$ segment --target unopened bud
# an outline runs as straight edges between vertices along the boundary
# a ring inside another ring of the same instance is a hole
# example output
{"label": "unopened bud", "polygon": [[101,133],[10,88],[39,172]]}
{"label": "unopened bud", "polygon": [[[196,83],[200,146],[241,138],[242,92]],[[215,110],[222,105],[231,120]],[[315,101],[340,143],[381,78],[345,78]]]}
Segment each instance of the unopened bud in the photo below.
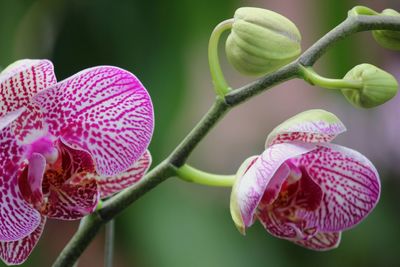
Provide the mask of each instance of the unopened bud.
{"label": "unopened bud", "polygon": [[245,7],[236,10],[231,32],[226,42],[226,50],[227,58],[234,68],[243,74],[259,76],[269,73],[285,65],[298,57],[301,51],[301,35],[295,24],[285,17],[275,12],[259,8]]}
{"label": "unopened bud", "polygon": [[[400,31],[384,30],[376,30],[372,31],[373,36],[377,43],[379,43],[382,47],[393,50],[400,50]],[[392,16],[396,16],[400,18],[400,13],[395,10],[391,9],[386,9],[380,14],[385,15]]]}
{"label": "unopened bud", "polygon": [[358,89],[341,89],[342,92],[349,102],[358,107],[367,108],[371,108],[385,103],[396,95],[398,88],[398,84],[395,78],[389,73],[370,64],[359,64],[348,72],[343,79],[350,81],[361,81],[362,87]]}

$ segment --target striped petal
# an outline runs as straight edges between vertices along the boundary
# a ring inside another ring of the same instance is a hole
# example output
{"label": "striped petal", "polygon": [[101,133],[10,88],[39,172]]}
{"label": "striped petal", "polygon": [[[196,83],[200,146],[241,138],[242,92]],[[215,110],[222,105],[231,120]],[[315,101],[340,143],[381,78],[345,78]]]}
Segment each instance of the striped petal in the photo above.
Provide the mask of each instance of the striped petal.
{"label": "striped petal", "polygon": [[53,70],[53,66],[51,62],[47,60],[29,60],[27,59],[18,61],[12,64],[0,73],[0,116],[4,115],[8,112],[10,112],[25,106],[36,93],[56,83],[56,78]]}
{"label": "striped petal", "polygon": [[303,218],[298,217],[297,214],[298,210],[314,210],[318,208],[322,199],[322,191],[319,187],[310,177],[303,174],[300,180],[292,181],[290,177],[286,179],[280,190],[278,197],[271,205],[265,195],[258,206],[257,211],[257,217],[268,232],[277,237],[287,239],[308,240],[316,234],[318,229]]}
{"label": "striped petal", "polygon": [[302,141],[308,143],[313,143],[330,142],[338,135],[346,130],[346,129],[342,122],[332,113],[322,110],[308,110],[297,115],[287,120],[275,128],[268,136],[266,142],[266,147],[270,146],[274,144],[283,143],[294,141]]}
{"label": "striped petal", "polygon": [[1,149],[0,154],[0,235],[0,241],[13,241],[18,240],[30,234],[36,229],[40,222],[40,216],[39,212],[32,208],[24,199],[18,185],[18,178],[26,166],[27,162],[23,159],[24,153],[24,148],[18,145],[12,130],[14,122],[12,122],[0,131],[0,145]]}
{"label": "striped petal", "polygon": [[272,235],[279,238],[288,239],[296,239],[305,238],[306,236],[301,228],[305,221],[299,221],[299,223],[290,222],[285,218],[280,216],[276,213],[269,211],[267,206],[257,210],[257,217],[266,230]]}
{"label": "striped petal", "polygon": [[298,215],[317,226],[322,232],[335,232],[345,230],[354,226],[367,216],[376,205],[380,195],[380,183],[379,176],[375,168],[369,160],[359,153],[351,149],[336,145],[330,144],[325,144],[312,152],[301,156],[296,164],[304,167],[310,177],[319,185],[323,192],[322,200],[319,208],[314,211],[304,211]]}
{"label": "striped petal", "polygon": [[97,183],[95,179],[80,179],[80,183],[65,183],[59,188],[51,189],[46,206],[43,208],[42,213],[43,214],[50,218],[66,220],[77,220],[93,212],[98,204],[99,198],[99,192]]}
{"label": "striped petal", "polygon": [[85,70],[36,95],[34,99],[41,107],[46,117],[46,121],[49,126],[49,131],[55,136],[61,137],[71,146],[88,151],[92,156],[96,164],[96,169],[99,174],[110,176],[120,173],[128,169],[146,150],[151,138],[153,130],[153,110],[151,100],[146,90],[137,78],[132,74],[124,70],[115,67],[103,66]]}
{"label": "striped petal", "polygon": [[335,232],[331,233],[317,233],[315,236],[308,240],[298,240],[292,241],[297,244],[306,248],[318,251],[325,251],[337,248],[339,246],[341,238],[341,232]]}
{"label": "striped petal", "polygon": [[110,196],[136,183],[141,180],[141,179],[147,171],[151,164],[151,160],[152,160],[150,152],[148,150],[141,156],[139,160],[132,165],[128,170],[118,175],[107,177],[102,177],[100,176],[94,177],[98,182],[99,187],[101,196],[101,198],[105,198]]}
{"label": "striped petal", "polygon": [[256,160],[243,176],[237,178],[232,192],[231,201],[238,202],[230,205],[232,206],[236,206],[240,213],[241,222],[235,222],[240,230],[241,229],[250,226],[254,221],[254,213],[268,185],[282,164],[289,159],[309,152],[315,149],[315,145],[303,143],[286,143],[282,144],[276,144],[266,149]]}
{"label": "striped petal", "polygon": [[42,234],[46,220],[46,217],[42,216],[41,221],[37,228],[29,235],[21,239],[16,241],[6,242],[0,242],[0,256],[3,261],[8,265],[19,265],[23,263],[28,257],[31,253],[33,249],[36,245]]}

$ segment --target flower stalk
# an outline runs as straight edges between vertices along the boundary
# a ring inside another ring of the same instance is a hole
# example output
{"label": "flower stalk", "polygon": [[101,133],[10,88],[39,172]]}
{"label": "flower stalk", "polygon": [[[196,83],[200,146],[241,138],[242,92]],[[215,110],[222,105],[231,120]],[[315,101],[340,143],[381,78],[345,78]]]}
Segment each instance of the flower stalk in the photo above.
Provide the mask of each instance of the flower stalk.
{"label": "flower stalk", "polygon": [[191,166],[186,164],[176,170],[177,177],[188,182],[204,185],[216,187],[232,187],[236,178],[235,175],[224,175],[214,174],[202,171]]}
{"label": "flower stalk", "polygon": [[112,267],[113,265],[114,248],[114,244],[115,236],[114,238],[115,232],[115,220],[113,219],[106,224],[105,229],[105,250],[104,267]]}
{"label": "flower stalk", "polygon": [[227,94],[230,90],[230,88],[224,77],[220,64],[219,58],[218,47],[220,38],[223,32],[227,30],[231,29],[233,23],[233,19],[228,19],[218,24],[213,31],[211,35],[209,40],[208,53],[209,66],[212,79],[215,91],[217,95],[222,97]]}
{"label": "flower stalk", "polygon": [[300,76],[307,82],[312,85],[314,85],[322,87],[328,89],[342,89],[344,88],[360,90],[362,89],[363,85],[361,81],[354,80],[336,79],[327,78],[320,75],[311,67],[305,67],[301,66],[300,69]]}

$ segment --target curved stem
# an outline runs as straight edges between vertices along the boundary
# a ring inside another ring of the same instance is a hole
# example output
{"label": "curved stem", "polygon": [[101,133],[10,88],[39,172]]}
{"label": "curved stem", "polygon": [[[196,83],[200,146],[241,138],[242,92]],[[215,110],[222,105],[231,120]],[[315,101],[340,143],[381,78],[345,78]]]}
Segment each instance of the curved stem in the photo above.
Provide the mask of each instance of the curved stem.
{"label": "curved stem", "polygon": [[105,250],[104,267],[112,267],[113,265],[114,244],[115,226],[115,220],[113,219],[106,224],[105,229]]}
{"label": "curved stem", "polygon": [[333,89],[355,89],[360,90],[364,87],[361,81],[338,79],[332,79],[321,76],[317,73],[314,71],[312,67],[300,67],[300,74],[304,80],[311,84],[312,85],[316,85],[324,88]]}
{"label": "curved stem", "polygon": [[218,95],[222,97],[227,93],[228,93],[230,89],[224,77],[220,64],[218,54],[218,46],[220,37],[223,32],[227,30],[231,29],[233,23],[233,19],[228,19],[218,24],[213,31],[210,37],[209,41],[208,50],[208,54],[209,66],[211,75],[215,90]]}
{"label": "curved stem", "polygon": [[218,99],[214,105],[207,114],[185,138],[182,142],[171,154],[166,160],[162,162],[149,172],[145,176],[136,186],[129,188],[105,201],[103,207],[88,217],[87,222],[78,230],[59,256],[53,266],[72,266],[73,264],[94,237],[103,224],[112,219],[140,197],[164,181],[169,177],[175,174],[174,169],[183,165],[193,150],[207,134],[225,114],[229,108],[234,107],[269,88],[286,80],[299,76],[300,64],[303,66],[311,66],[336,42],[356,32],[370,30],[400,30],[400,18],[393,16],[366,16],[361,15],[350,17],[328,33],[303,53],[297,61],[293,62],[273,73],[271,73],[258,80],[227,94],[224,99]]}
{"label": "curved stem", "polygon": [[195,183],[203,185],[218,187],[232,187],[234,183],[236,176],[234,175],[222,175],[214,174],[202,171],[190,166],[187,163],[176,170],[176,173],[179,178],[186,181]]}

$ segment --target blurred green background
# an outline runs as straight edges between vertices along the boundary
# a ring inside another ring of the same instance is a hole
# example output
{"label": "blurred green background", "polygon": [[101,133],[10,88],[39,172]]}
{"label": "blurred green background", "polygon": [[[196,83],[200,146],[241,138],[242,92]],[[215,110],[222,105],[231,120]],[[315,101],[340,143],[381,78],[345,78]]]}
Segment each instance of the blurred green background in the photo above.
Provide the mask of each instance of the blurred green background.
{"label": "blurred green background", "polygon": [[[206,267],[307,266],[400,266],[400,201],[400,145],[398,141],[400,130],[400,101],[398,97],[382,107],[366,111],[352,108],[339,94],[309,86],[301,81],[289,81],[237,108],[225,118],[201,144],[189,160],[192,164],[210,171],[233,174],[244,159],[261,151],[268,132],[280,122],[300,111],[311,108],[324,108],[339,115],[350,131],[335,141],[357,149],[375,162],[381,174],[383,187],[381,201],[373,213],[355,229],[344,233],[341,246],[334,251],[322,253],[312,252],[268,235],[258,223],[242,237],[232,223],[229,211],[229,189],[208,188],[171,179],[165,182],[135,203],[117,218],[115,267]],[[87,67],[98,65],[115,65],[129,70],[137,75],[151,93],[156,113],[156,127],[151,147],[155,165],[164,158],[196,123],[212,102],[214,98],[207,65],[207,45],[209,34],[217,23],[232,16],[235,9],[241,6],[257,6],[277,11],[294,21],[303,34],[303,50],[345,18],[349,9],[355,5],[365,4],[379,11],[388,7],[400,10],[399,0],[364,1],[338,0],[241,1],[237,0],[168,1],[86,0],[0,0],[0,64],[2,68],[20,58],[47,58],[53,61],[58,79],[61,80]],[[315,66],[321,73],[334,77],[341,77],[354,65],[364,62],[369,62],[386,69],[400,78],[400,58],[398,53],[386,51],[376,45],[367,32],[340,42]],[[50,221],[47,226],[38,246],[24,266],[50,266],[78,226],[76,222]],[[103,233],[100,233],[81,258],[80,266],[103,266]],[[222,62],[227,78],[233,86],[240,86],[249,81],[228,66],[222,52]]]}

